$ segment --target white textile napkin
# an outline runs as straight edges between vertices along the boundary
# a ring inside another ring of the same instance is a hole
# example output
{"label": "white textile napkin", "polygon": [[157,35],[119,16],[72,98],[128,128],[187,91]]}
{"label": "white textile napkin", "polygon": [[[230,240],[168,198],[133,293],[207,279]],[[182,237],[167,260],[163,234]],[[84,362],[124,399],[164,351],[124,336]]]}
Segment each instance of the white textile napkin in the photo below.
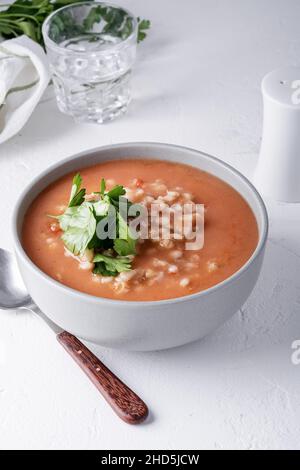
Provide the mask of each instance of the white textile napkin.
{"label": "white textile napkin", "polygon": [[22,36],[6,41],[0,42],[0,144],[7,140],[19,132],[26,123],[40,99],[50,80],[50,74],[45,52],[41,46],[26,36]]}

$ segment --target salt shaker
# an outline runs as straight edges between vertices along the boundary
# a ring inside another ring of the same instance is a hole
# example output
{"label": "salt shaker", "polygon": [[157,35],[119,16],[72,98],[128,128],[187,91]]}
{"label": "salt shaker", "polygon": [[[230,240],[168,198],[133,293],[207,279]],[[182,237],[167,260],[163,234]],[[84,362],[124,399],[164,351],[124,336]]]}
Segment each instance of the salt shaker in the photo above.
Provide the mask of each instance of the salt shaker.
{"label": "salt shaker", "polygon": [[264,107],[263,130],[262,141],[259,159],[254,178],[254,182],[258,190],[263,194],[278,201],[293,202],[300,202],[300,67],[287,67],[273,71],[266,75],[262,82],[262,88]]}

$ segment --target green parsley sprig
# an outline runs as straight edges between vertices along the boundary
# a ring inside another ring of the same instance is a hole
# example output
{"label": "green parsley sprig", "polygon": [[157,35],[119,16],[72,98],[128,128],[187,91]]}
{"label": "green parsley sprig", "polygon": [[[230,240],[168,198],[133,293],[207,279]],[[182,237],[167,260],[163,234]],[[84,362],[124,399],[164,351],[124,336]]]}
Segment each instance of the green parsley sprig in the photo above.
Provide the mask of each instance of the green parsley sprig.
{"label": "green parsley sprig", "polygon": [[[68,207],[62,215],[54,216],[50,216],[58,220],[60,227],[63,232],[62,239],[66,248],[76,256],[82,257],[87,249],[94,250],[94,256],[93,261],[95,264],[94,273],[106,276],[116,276],[122,272],[131,270],[132,259],[136,253],[136,244],[137,240],[132,236],[130,229],[120,209],[122,203],[122,209],[127,211],[131,204],[124,196],[126,192],[123,186],[117,185],[109,191],[106,191],[106,184],[104,179],[101,180],[99,192],[93,193],[96,197],[90,201],[85,200],[86,188],[81,188],[82,182],[81,174],[76,174],[73,179],[72,184]],[[98,222],[103,221],[105,225],[109,219],[108,217],[110,210],[113,210],[115,229],[115,237],[102,239],[98,238],[96,231]]]}

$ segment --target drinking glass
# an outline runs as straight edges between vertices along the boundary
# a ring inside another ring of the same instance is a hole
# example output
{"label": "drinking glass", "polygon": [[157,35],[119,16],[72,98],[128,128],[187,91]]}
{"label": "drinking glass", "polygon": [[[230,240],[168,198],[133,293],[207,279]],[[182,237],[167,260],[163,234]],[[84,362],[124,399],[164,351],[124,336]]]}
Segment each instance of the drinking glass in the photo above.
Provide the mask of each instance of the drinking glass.
{"label": "drinking glass", "polygon": [[131,70],[136,58],[137,36],[137,19],[128,11],[121,7],[97,1],[89,1],[66,6],[53,12],[45,21],[42,32],[52,74],[56,97],[58,106],[61,111],[72,116],[77,120],[101,123],[111,120],[124,113],[127,109],[131,96],[130,88]]}

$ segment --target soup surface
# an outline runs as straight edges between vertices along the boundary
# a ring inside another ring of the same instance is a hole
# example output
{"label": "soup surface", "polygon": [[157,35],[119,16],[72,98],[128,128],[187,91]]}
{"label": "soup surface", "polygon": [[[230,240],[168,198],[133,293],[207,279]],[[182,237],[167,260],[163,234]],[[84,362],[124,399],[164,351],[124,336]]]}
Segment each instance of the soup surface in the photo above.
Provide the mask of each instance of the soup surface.
{"label": "soup surface", "polygon": [[99,182],[104,177],[108,190],[117,184],[124,185],[128,199],[146,206],[160,202],[165,206],[190,202],[204,205],[204,245],[202,249],[187,250],[184,241],[175,239],[141,240],[136,243],[136,254],[132,260],[132,268],[115,276],[94,274],[93,252],[89,250],[82,256],[78,257],[68,251],[61,238],[62,232],[58,223],[48,214],[62,214],[68,205],[70,190],[74,173],[66,175],[45,189],[34,201],[25,215],[22,234],[24,248],[31,259],[42,271],[63,284],[77,290],[96,296],[122,300],[138,301],[143,300],[150,301],[180,297],[206,289],[226,279],[242,267],[256,248],[258,240],[258,230],[255,217],[246,201],[229,185],[212,175],[187,165],[155,160],[139,160],[128,159],[117,161],[108,161],[91,167],[83,168],[80,172],[87,194],[84,200],[89,200],[93,192],[99,191]]}

